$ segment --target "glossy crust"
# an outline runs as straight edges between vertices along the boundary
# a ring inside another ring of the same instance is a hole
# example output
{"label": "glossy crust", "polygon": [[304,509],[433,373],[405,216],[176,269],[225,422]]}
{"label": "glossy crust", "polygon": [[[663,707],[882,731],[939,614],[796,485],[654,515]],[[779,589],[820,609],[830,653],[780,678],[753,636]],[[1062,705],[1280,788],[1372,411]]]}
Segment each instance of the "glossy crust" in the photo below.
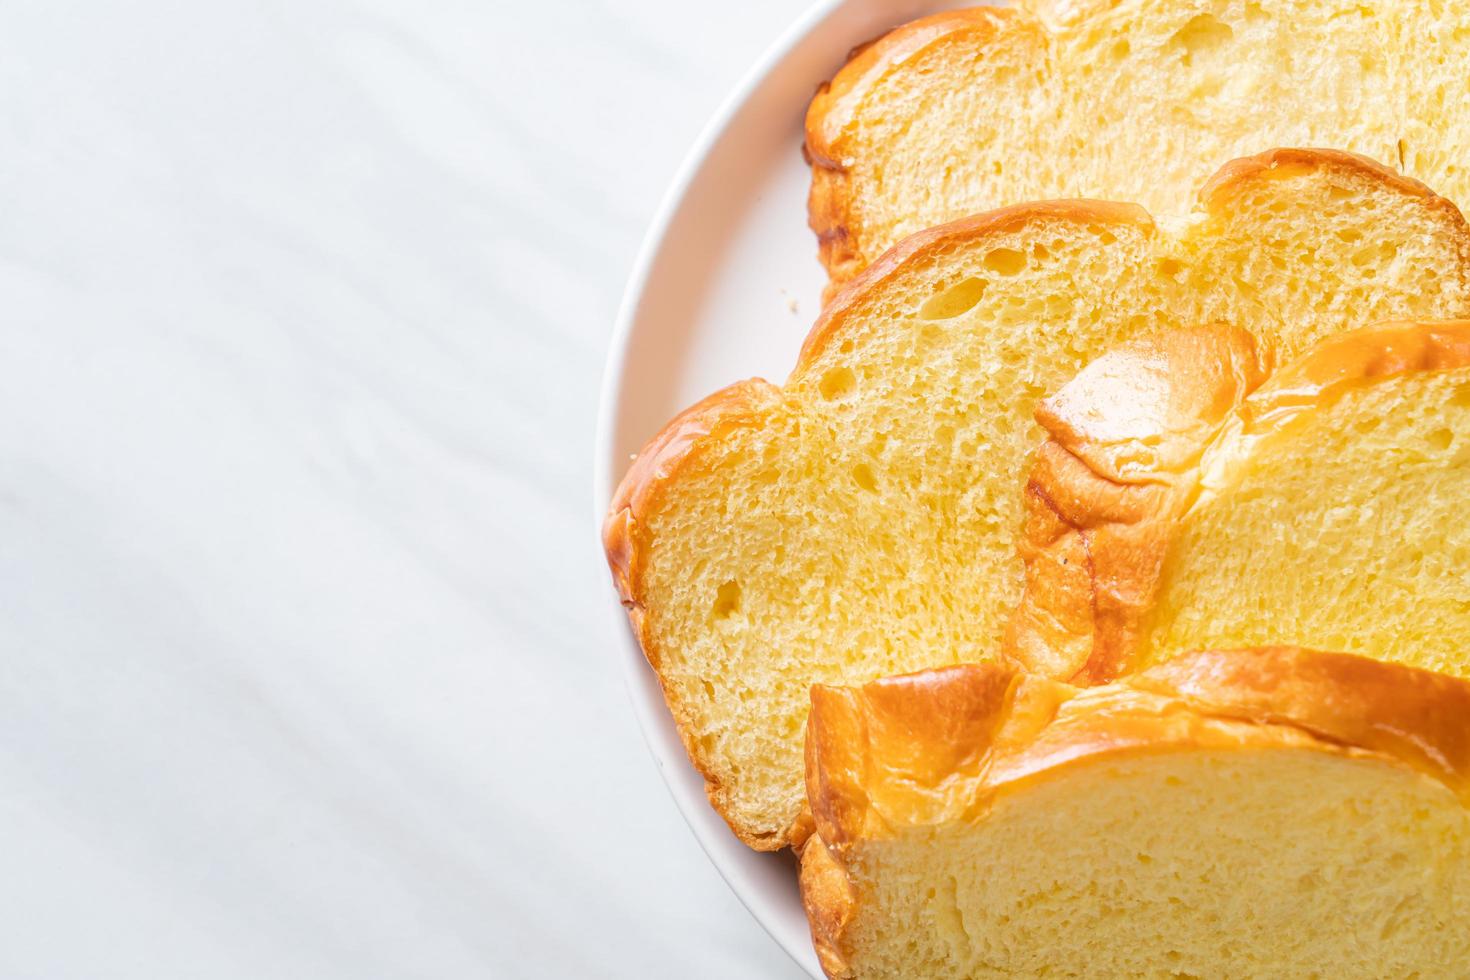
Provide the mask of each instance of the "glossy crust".
{"label": "glossy crust", "polygon": [[[758,379],[729,386],[680,414],[646,445],[616,490],[603,526],[603,541],[612,575],[644,653],[657,673],[663,656],[653,639],[642,576],[651,543],[646,517],[657,511],[668,489],[696,467],[701,453],[734,427],[762,425],[784,400],[784,390]],[[1033,222],[1132,225],[1154,234],[1154,221],[1137,205],[1089,201],[1034,202],[1007,207],[923,231],[902,241],[835,293],[809,332],[792,373],[793,379],[858,329],[872,299],[907,271],[936,262],[958,247],[982,247],[985,239],[1006,235]],[[1235,193],[1278,172],[1283,159],[1298,167],[1348,168],[1371,179],[1421,192],[1421,187],[1367,161],[1334,151],[1275,151],[1229,164],[1207,183],[1210,214],[1226,214]],[[693,746],[685,711],[660,672],[660,683],[693,764],[706,780],[710,801],[742,841],[759,850],[775,850],[805,839],[804,820],[777,834],[753,833],[733,822],[712,767]],[[1071,525],[1035,530],[1035,539],[1055,538],[1058,558],[1083,541],[1064,537]],[[1137,514],[1129,510],[1123,524],[1133,524]],[[1469,229],[1462,238],[1470,250]],[[871,50],[881,55],[882,41]],[[1076,622],[1068,622],[1067,630],[1079,628]],[[1080,641],[1068,640],[1071,649]]]}
{"label": "glossy crust", "polygon": [[1283,430],[1303,414],[1329,406],[1350,390],[1411,373],[1451,370],[1470,366],[1470,320],[1431,320],[1387,323],[1328,338],[1305,355],[1272,376],[1271,381],[1241,407],[1239,425],[1248,437],[1263,437]]}
{"label": "glossy crust", "polygon": [[1213,493],[1236,461],[1246,458],[1257,441],[1280,432],[1307,413],[1329,407],[1346,391],[1407,373],[1470,367],[1470,320],[1388,324],[1331,337],[1260,386],[1270,365],[1245,333],[1219,327],[1180,332],[1120,349],[1098,359],[1038,410],[1037,419],[1050,436],[1038,455],[1026,488],[1026,520],[1019,547],[1026,569],[1026,586],[1007,635],[1006,652],[1015,661],[1046,676],[1085,685],[1106,683],[1134,669],[1176,523],[1202,493]]}
{"label": "glossy crust", "polygon": [[1025,568],[1025,589],[1006,635],[1005,655],[1041,675],[1084,685],[1105,682],[1121,673],[1134,646],[1142,612],[1149,606],[1170,537],[1173,516],[1192,485],[1188,479],[1208,443],[1226,419],[1268,377],[1270,353],[1243,330],[1221,325],[1172,332],[1121,347],[1095,360],[1037,410],[1037,420],[1050,436],[1037,453],[1024,494],[1025,519],[1017,547]]}
{"label": "glossy crust", "polygon": [[892,837],[906,829],[984,822],[995,798],[1035,781],[1064,776],[1069,767],[1111,757],[1196,750],[1249,751],[1296,748],[1371,756],[1402,765],[1437,779],[1470,804],[1470,682],[1351,655],[1283,648],[1191,653],[1107,687],[1083,690],[1033,679],[1024,681],[1012,667],[981,664],[881,680],[855,689],[815,687],[808,729],[808,786],[817,832],[803,851],[802,891],[822,965],[830,977],[848,976],[843,935],[860,899],[845,866],[853,848],[865,841]]}

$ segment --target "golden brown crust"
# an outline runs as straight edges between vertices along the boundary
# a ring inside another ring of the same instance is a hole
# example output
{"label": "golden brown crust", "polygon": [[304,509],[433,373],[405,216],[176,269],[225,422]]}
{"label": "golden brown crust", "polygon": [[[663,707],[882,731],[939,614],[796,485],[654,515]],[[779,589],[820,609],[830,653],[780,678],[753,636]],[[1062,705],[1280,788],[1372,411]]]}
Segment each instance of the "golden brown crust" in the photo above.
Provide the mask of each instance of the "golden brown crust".
{"label": "golden brown crust", "polygon": [[919,54],[939,45],[966,40],[977,34],[987,39],[1017,21],[1014,12],[1005,8],[981,7],[936,13],[901,26],[876,41],[856,49],[834,78],[820,88],[809,106],[806,117],[805,153],[812,167],[812,182],[808,203],[809,225],[818,237],[820,258],[831,279],[827,299],[836,287],[856,275],[876,256],[863,254],[860,247],[858,204],[852,193],[844,154],[845,135],[862,101],[889,74]]}
{"label": "golden brown crust", "polygon": [[1147,669],[1126,682],[1135,689],[1180,698],[1202,713],[1264,725],[1283,725],[1299,728],[1320,739],[1393,757],[1443,783],[1470,802],[1470,683],[1442,674],[1354,655],[1279,647],[1193,653]]}
{"label": "golden brown crust", "polygon": [[[808,795],[818,834],[832,846],[881,831],[885,800],[872,798],[871,793],[914,784],[932,787],[982,778],[981,764],[989,754],[1018,677],[1014,669],[988,663],[973,667],[955,667],[887,678],[858,689],[817,685],[811,691],[812,705],[807,735]],[[926,709],[921,715],[910,708],[920,702]],[[870,769],[875,764],[881,769],[881,777]]]}
{"label": "golden brown crust", "polygon": [[814,164],[808,198],[809,226],[817,236],[819,261],[827,271],[829,280],[823,288],[822,301],[824,306],[832,301],[843,284],[860,274],[868,263],[859,250],[851,226],[857,219],[851,212],[851,182],[849,174],[844,170]]}
{"label": "golden brown crust", "polygon": [[1245,331],[1221,324],[1168,333],[1124,346],[1097,359],[1037,410],[1036,419],[1051,436],[1038,452],[1024,493],[1025,519],[1018,546],[1025,570],[1023,595],[1006,634],[1005,654],[1029,669],[1056,679],[1087,685],[1110,680],[1126,668],[1142,616],[1153,597],[1182,488],[1180,483],[1224,420],[1267,378],[1271,354]]}
{"label": "golden brown crust", "polygon": [[812,836],[801,850],[800,871],[800,890],[818,960],[826,975],[834,980],[853,976],[841,950],[841,942],[856,904],[856,896],[851,882],[843,866],[837,862],[819,836]]}
{"label": "golden brown crust", "polygon": [[[1006,653],[1017,662],[1044,675],[1084,685],[1105,683],[1134,670],[1177,522],[1199,493],[1202,477],[1246,455],[1255,441],[1279,432],[1307,412],[1322,410],[1351,389],[1406,373],[1470,367],[1470,320],[1388,324],[1331,337],[1262,384],[1269,363],[1244,333],[1217,328],[1173,333],[1153,341],[1130,345],[1097,360],[1038,410],[1037,417],[1050,437],[1037,456],[1026,490],[1027,518],[1018,548],[1025,566],[1026,587],[1007,634]],[[1214,447],[1228,445],[1229,459],[1220,458]]]}
{"label": "golden brown crust", "polygon": [[1311,351],[1276,373],[1267,384],[1240,408],[1246,431],[1254,435],[1282,429],[1303,413],[1332,405],[1347,391],[1404,374],[1450,370],[1470,366],[1470,320],[1391,322],[1331,337],[1317,344]]}
{"label": "golden brown crust", "polygon": [[[1037,681],[1021,684],[1004,667],[976,665],[883,680],[853,689],[814,688],[808,736],[827,742],[807,757],[813,809],[827,816],[803,852],[803,895],[824,969],[833,977],[848,976],[843,935],[861,900],[845,866],[851,849],[863,841],[891,837],[905,829],[984,821],[996,797],[1087,762],[1122,756],[1190,751],[1265,751],[1290,748],[1378,758],[1435,777],[1470,805],[1470,682],[1368,658],[1290,648],[1191,653],[1117,683],[1090,691]],[[874,735],[874,717],[889,731],[911,728],[907,738]],[[988,695],[1006,680],[1004,699]],[[935,719],[958,707],[960,719]]]}
{"label": "golden brown crust", "polygon": [[1330,170],[1383,184],[1396,191],[1424,199],[1462,223],[1459,210],[1451,201],[1441,197],[1425,184],[1363,155],[1332,148],[1278,148],[1228,162],[1199,190],[1198,199],[1206,211],[1216,211],[1254,181],[1287,178],[1321,170]]}

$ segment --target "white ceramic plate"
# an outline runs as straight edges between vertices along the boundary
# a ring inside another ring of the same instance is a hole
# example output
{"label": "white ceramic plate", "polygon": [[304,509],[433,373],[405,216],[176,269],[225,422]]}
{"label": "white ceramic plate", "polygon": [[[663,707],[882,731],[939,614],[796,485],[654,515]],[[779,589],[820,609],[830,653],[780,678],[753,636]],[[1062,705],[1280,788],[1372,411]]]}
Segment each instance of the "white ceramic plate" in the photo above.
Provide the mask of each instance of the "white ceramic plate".
{"label": "white ceramic plate", "polygon": [[[817,312],[824,275],[816,260],[816,241],[807,227],[805,202],[810,173],[800,154],[804,111],[816,87],[835,72],[852,48],[913,17],[960,4],[917,0],[823,0],[807,12],[761,59],[711,121],[686,160],[646,238],[620,310],[604,376],[594,462],[594,506],[599,527],[608,502],[632,455],[677,411],[722,386],[753,375],[783,381]],[[631,633],[615,594],[608,588],[608,635],[615,637],[630,695],[648,745],[679,808],[714,865],[758,921],[815,979],[821,977],[798,896],[795,863],[789,855],[758,854],[741,845],[707,803],[702,782],[689,763],[666,710],[655,679]]]}

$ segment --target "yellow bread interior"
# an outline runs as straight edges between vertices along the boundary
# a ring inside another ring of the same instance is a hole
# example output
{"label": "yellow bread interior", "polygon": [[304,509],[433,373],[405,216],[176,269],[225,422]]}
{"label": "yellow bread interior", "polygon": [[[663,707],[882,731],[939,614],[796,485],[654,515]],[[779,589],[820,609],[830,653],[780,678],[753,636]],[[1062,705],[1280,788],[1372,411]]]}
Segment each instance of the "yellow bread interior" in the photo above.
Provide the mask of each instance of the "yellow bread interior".
{"label": "yellow bread interior", "polygon": [[808,113],[807,144],[814,163],[811,218],[833,279],[844,281],[908,233],[971,213],[1023,200],[1084,197],[1137,201],[1158,215],[1187,212],[1199,170],[1274,146],[1331,146],[1360,152],[1429,183],[1457,202],[1470,199],[1463,149],[1470,141],[1470,104],[1462,97],[1470,48],[1470,15],[1459,5],[1431,0],[1369,3],[1293,0],[1032,0],[1007,9],[983,8],[942,13],[908,24],[860,52],[815,99]]}
{"label": "yellow bread interior", "polygon": [[1229,433],[1208,459],[1203,493],[1184,517],[1169,555],[1146,639],[1144,663],[1160,661],[1187,649],[1283,642],[1337,649],[1470,677],[1470,513],[1470,365],[1451,370],[1417,372],[1350,387],[1320,409],[1301,413],[1292,423],[1259,439],[1242,430]]}
{"label": "yellow bread interior", "polygon": [[691,758],[706,778],[712,802],[744,841],[764,849],[802,839],[801,741],[810,684],[858,683],[876,676],[991,656],[1022,581],[1013,541],[1022,516],[1019,486],[1041,432],[1031,419],[1036,402],[1098,353],[1121,341],[1216,317],[1249,327],[1264,341],[1239,367],[1259,377],[1276,347],[1290,354],[1354,322],[1389,315],[1457,315],[1467,311],[1467,235],[1462,217],[1442,199],[1342,154],[1282,151],[1228,166],[1212,183],[1191,220],[1163,230],[1132,206],[1073,202],[1021,206],[956,223],[909,239],[850,287],[816,325],[786,386],[747,381],[717,394],[674,421],[640,454],[611,507],[604,534],[613,571],[643,648],[657,672]]}
{"label": "yellow bread interior", "polygon": [[[1401,668],[1305,651],[1258,650],[1201,655],[1162,674],[1079,693],[1031,688],[1013,678],[997,697],[996,667],[955,668],[848,689],[814,690],[808,773],[818,830],[803,852],[803,890],[821,963],[833,978],[1131,977],[1303,978],[1453,977],[1470,972],[1470,810],[1466,806],[1464,716],[1470,692],[1464,683]],[[1394,725],[1402,737],[1397,743],[1375,737]]]}

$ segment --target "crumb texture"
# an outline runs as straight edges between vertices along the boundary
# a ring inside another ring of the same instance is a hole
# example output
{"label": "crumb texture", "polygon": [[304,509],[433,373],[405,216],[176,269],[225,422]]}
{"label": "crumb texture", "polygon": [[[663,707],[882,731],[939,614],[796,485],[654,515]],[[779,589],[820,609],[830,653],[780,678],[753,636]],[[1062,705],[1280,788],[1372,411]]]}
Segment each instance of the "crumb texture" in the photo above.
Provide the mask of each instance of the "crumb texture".
{"label": "crumb texture", "polygon": [[1234,433],[1215,449],[1203,496],[1185,517],[1168,559],[1147,645],[1146,663],[1199,647],[1247,646],[1263,642],[1291,643],[1348,651],[1470,677],[1464,638],[1470,634],[1470,525],[1464,511],[1470,496],[1470,367],[1447,371],[1416,373],[1350,388],[1321,410],[1309,412],[1283,431],[1258,440]]}
{"label": "crumb texture", "polygon": [[785,388],[750,383],[716,396],[673,424],[625,481],[604,530],[614,572],[692,759],[708,779],[711,800],[742,838],[760,848],[793,843],[802,803],[801,748],[809,688],[994,656],[1023,579],[1014,541],[1023,516],[1021,486],[1042,432],[1033,419],[1036,404],[1092,358],[1119,343],[1219,317],[1260,338],[1259,358],[1297,351],[1324,335],[1379,317],[1470,314],[1470,236],[1459,213],[1442,200],[1343,154],[1284,151],[1226,169],[1191,220],[1162,230],[1135,207],[1078,203],[1021,206],[917,235],[849,288],[817,323]]}
{"label": "crumb texture", "polygon": [[1033,0],[1007,12],[970,11],[942,14],[900,29],[850,64],[814,102],[808,116],[808,142],[816,161],[811,208],[829,270],[837,281],[847,279],[907,233],[1017,201],[1083,197],[1137,201],[1159,216],[1188,212],[1199,171],[1276,146],[1331,146],[1359,152],[1427,183],[1457,202],[1470,200],[1463,149],[1470,140],[1470,103],[1461,97],[1470,49],[1470,17],[1460,5],[1432,0],[1368,3],[1289,0],[1133,0]]}

